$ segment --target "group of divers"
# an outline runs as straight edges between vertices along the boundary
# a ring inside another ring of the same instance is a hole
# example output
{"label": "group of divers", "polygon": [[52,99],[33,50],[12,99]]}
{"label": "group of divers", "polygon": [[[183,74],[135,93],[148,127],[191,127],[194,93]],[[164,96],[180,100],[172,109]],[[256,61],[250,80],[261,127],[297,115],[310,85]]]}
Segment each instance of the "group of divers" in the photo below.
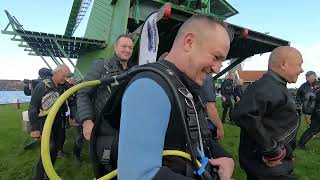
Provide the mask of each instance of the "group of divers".
{"label": "group of divers", "polygon": [[[229,51],[231,42],[230,31],[224,22],[205,15],[194,15],[183,24],[179,30],[170,51],[159,57],[157,62],[139,66],[130,66],[129,62],[133,51],[133,42],[130,35],[119,35],[114,44],[114,57],[97,60],[92,63],[83,80],[77,82],[67,65],[59,65],[53,70],[43,68],[39,70],[39,79],[25,82],[25,94],[32,95],[28,111],[32,138],[41,138],[48,115],[61,95],[72,87],[79,87],[76,92],[63,101],[54,117],[50,137],[50,157],[53,165],[58,157],[63,156],[62,150],[65,138],[65,129],[68,124],[76,127],[78,132],[73,150],[77,160],[81,161],[81,150],[84,140],[90,141],[90,157],[95,178],[99,179],[173,179],[177,180],[192,179],[213,179],[228,180],[233,179],[235,158],[218,144],[224,135],[223,125],[229,109],[229,120],[241,129],[238,154],[240,165],[246,174],[247,180],[284,180],[299,179],[294,173],[294,150],[296,146],[306,150],[305,144],[320,131],[320,85],[315,72],[309,70],[306,74],[307,82],[301,85],[296,94],[292,94],[286,87],[287,83],[295,83],[298,77],[303,71],[302,67],[303,59],[301,53],[295,48],[286,46],[274,48],[269,58],[268,71],[258,80],[244,89],[240,80],[235,84],[235,74],[231,71],[221,86],[223,113],[221,120],[215,105],[216,91],[212,77],[212,73],[218,73]],[[41,156],[36,167],[35,180],[56,178],[46,171]],[[296,140],[302,114],[309,127],[304,133],[298,142]],[[94,82],[99,79],[98,83],[86,85],[85,82]],[[106,177],[112,171],[114,175]]]}

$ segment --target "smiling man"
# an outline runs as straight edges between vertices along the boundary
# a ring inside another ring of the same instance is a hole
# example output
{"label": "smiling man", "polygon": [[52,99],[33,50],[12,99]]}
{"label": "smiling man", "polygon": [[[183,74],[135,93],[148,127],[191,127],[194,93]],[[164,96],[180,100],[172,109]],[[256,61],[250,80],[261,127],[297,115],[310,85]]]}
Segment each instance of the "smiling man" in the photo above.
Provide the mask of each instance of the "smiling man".
{"label": "smiling man", "polygon": [[[151,72],[143,72],[138,74],[132,79],[127,88],[122,99],[122,106],[119,141],[118,166],[119,173],[117,179],[193,179],[198,177],[192,171],[193,166],[184,160],[178,157],[170,157],[162,158],[162,151],[165,149],[175,149],[189,152],[189,146],[195,148],[191,151],[195,151],[196,146],[187,145],[187,139],[192,137],[186,137],[183,124],[181,118],[178,114],[178,106],[168,85],[158,74]],[[170,79],[179,93],[180,101],[185,105],[182,109],[187,108],[185,101],[194,102],[192,113],[198,114],[196,121],[202,125],[196,127],[201,130],[201,134],[196,141],[200,149],[207,149],[205,155],[210,159],[207,167],[214,166],[218,168],[218,176],[222,179],[231,179],[234,166],[234,161],[225,151],[212,141],[206,120],[204,114],[205,107],[201,106],[199,97],[200,87],[204,82],[205,78],[212,72],[219,72],[222,62],[226,59],[230,46],[230,40],[227,27],[223,22],[219,21],[212,17],[201,15],[195,15],[185,22],[181,27],[174,41],[172,48],[164,60],[159,61],[151,65],[163,71]],[[191,117],[185,113],[186,119],[189,119],[189,123],[193,122],[195,116]],[[210,171],[212,176],[217,175]],[[197,135],[199,131],[195,131]]]}
{"label": "smiling man", "polygon": [[[94,61],[92,65],[85,76],[84,81],[88,81],[95,80],[110,76],[118,75],[124,72],[128,69],[128,63],[133,51],[133,42],[130,36],[126,35],[120,35],[117,39],[114,45],[114,55],[111,59],[101,60]],[[77,108],[80,122],[83,126],[83,134],[86,140],[89,140],[90,138],[96,115],[100,113],[106,102],[110,94],[112,89],[103,85],[102,86],[88,87],[83,88],[78,91],[77,96]]]}

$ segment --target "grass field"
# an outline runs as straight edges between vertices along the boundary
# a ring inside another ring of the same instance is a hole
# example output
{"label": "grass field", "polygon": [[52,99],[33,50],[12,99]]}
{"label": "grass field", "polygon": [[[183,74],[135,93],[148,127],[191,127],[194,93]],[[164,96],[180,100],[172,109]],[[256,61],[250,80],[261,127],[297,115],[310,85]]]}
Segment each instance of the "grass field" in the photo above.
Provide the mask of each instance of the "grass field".
{"label": "grass field", "polygon": [[[24,133],[21,126],[22,112],[27,109],[27,105],[23,105],[21,109],[17,110],[9,105],[0,105],[0,180],[25,179],[33,179],[36,164],[39,157],[39,145],[29,150],[23,150],[23,144],[30,140],[27,134]],[[316,180],[320,179],[319,175],[320,159],[320,139],[314,137],[307,145],[308,150],[304,151],[300,150],[296,150],[295,173],[303,180]],[[80,165],[72,155],[71,155],[58,159],[55,168],[58,174],[64,179],[88,180],[93,178],[89,161],[88,152],[88,144],[84,147],[83,158],[84,162]],[[226,124],[225,127],[225,137],[221,144],[237,159],[237,150],[239,142],[239,128],[232,125]],[[66,143],[64,147],[65,151],[71,154],[74,140],[73,128],[68,130]],[[245,174],[240,168],[238,162],[237,163],[234,175],[235,179],[240,180],[245,179]],[[302,123],[299,133],[299,137],[305,128],[305,124]],[[220,106],[218,102],[218,107],[220,110]]]}

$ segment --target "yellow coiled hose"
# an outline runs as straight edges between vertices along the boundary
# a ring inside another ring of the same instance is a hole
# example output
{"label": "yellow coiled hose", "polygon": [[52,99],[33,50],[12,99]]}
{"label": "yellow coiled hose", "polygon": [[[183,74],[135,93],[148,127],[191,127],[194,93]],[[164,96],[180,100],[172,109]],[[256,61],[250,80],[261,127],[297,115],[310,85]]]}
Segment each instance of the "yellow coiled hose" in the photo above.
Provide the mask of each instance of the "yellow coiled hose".
{"label": "yellow coiled hose", "polygon": [[[62,105],[67,99],[70,96],[82,88],[85,87],[95,86],[101,84],[101,80],[95,80],[93,81],[89,81],[77,84],[69,89],[60,96],[52,107],[46,119],[43,130],[42,134],[41,143],[41,156],[44,169],[48,177],[53,180],[61,180],[61,178],[56,172],[53,166],[50,156],[50,136],[53,123],[56,115],[58,111]],[[167,156],[171,155],[178,156],[191,160],[191,158],[190,154],[181,151],[175,150],[164,150],[163,152],[163,156]],[[118,170],[117,169],[98,179],[101,180],[107,180],[113,178],[117,175]],[[197,161],[198,166],[200,167],[201,165],[199,161]]]}

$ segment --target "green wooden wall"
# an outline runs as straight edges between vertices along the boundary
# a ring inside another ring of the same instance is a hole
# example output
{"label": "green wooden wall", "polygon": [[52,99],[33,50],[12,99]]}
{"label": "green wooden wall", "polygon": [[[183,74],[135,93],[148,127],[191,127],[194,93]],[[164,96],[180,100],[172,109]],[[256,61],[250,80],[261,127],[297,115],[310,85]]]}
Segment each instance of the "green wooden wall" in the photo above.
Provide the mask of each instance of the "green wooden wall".
{"label": "green wooden wall", "polygon": [[90,15],[86,29],[84,37],[90,39],[105,40],[107,43],[107,48],[100,50],[93,51],[82,55],[78,58],[77,65],[81,72],[85,73],[93,60],[96,60],[102,58],[107,58],[113,56],[113,43],[118,35],[126,33],[130,2],[129,0],[117,0],[116,4],[111,5],[112,0],[94,0],[94,3]]}

